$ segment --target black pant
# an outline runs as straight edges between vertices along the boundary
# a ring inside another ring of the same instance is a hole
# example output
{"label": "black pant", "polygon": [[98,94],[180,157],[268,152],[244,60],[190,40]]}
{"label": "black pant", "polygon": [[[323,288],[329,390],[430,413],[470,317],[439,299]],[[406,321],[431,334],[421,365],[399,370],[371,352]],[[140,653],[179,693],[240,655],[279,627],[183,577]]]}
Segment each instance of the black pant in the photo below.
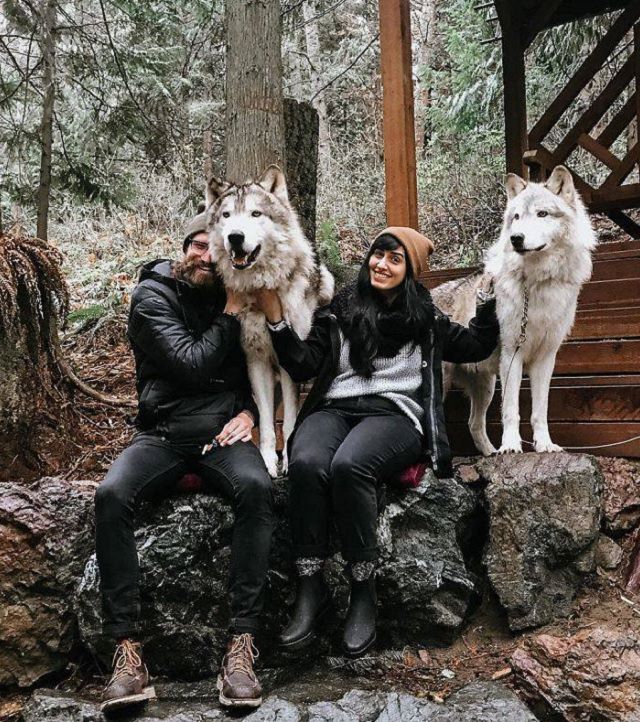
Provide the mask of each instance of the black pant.
{"label": "black pant", "polygon": [[290,515],[295,558],[326,557],[329,552],[329,527],[332,507],[345,560],[354,562],[377,559],[377,540],[378,486],[418,460],[421,452],[421,436],[412,422],[404,414],[387,409],[372,414],[371,400],[364,397],[347,403],[336,401],[311,414],[302,422],[293,440],[289,465]]}
{"label": "black pant", "polygon": [[139,570],[134,534],[134,514],[139,501],[170,495],[186,471],[200,475],[207,488],[220,492],[230,499],[235,515],[231,552],[230,589],[231,628],[234,633],[255,633],[262,608],[271,539],[274,523],[272,485],[259,451],[252,442],[237,442],[230,446],[218,448],[201,457],[201,446],[172,444],[153,433],[140,433],[115,461],[96,492],[96,553],[100,574],[104,624],[104,632],[116,639],[135,635],[139,630]]}

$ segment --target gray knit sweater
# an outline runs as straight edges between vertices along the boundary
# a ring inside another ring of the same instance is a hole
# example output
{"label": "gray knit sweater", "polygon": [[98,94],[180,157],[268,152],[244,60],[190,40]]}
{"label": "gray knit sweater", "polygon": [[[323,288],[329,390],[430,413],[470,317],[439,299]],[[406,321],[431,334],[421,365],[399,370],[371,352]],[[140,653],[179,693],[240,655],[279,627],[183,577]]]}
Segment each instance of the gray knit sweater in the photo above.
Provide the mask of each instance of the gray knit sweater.
{"label": "gray knit sweater", "polygon": [[384,397],[395,403],[404,414],[408,416],[422,435],[421,420],[424,412],[418,400],[418,394],[422,381],[422,356],[420,347],[409,343],[400,348],[399,352],[393,357],[376,357],[373,362],[374,370],[370,379],[357,374],[349,362],[350,345],[340,329],[340,356],[338,372],[326,394],[326,398],[331,400],[373,395]]}

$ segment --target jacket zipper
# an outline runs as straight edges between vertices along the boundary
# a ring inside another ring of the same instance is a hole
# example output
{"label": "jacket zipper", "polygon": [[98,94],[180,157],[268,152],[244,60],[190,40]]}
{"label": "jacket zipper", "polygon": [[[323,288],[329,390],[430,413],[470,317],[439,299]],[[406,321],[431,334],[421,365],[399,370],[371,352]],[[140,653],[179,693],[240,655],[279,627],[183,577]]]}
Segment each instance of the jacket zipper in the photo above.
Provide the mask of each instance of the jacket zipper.
{"label": "jacket zipper", "polygon": [[430,354],[430,367],[429,369],[431,394],[429,408],[431,429],[433,442],[433,449],[431,454],[434,473],[437,469],[437,437],[435,417],[435,387],[434,360],[435,346],[433,329],[431,329],[430,334],[431,347]]}

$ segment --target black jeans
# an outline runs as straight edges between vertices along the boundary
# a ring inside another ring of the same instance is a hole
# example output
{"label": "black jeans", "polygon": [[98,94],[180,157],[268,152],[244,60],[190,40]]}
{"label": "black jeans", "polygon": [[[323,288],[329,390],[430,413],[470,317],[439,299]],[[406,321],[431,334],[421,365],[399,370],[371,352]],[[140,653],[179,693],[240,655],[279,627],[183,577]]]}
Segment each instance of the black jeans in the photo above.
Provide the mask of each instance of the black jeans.
{"label": "black jeans", "polygon": [[134,514],[139,501],[171,495],[185,472],[198,473],[207,488],[223,494],[230,499],[235,515],[231,550],[230,590],[231,628],[234,633],[256,632],[263,602],[271,540],[274,524],[272,484],[259,451],[252,442],[237,442],[230,446],[217,448],[201,457],[201,445],[180,445],[164,440],[156,433],[140,433],[115,461],[96,492],[96,554],[100,574],[104,632],[116,639],[137,634],[139,630],[139,569],[134,533]]}
{"label": "black jeans", "polygon": [[392,408],[381,408],[368,397],[345,401],[326,402],[322,409],[311,414],[302,422],[293,439],[289,467],[290,515],[295,558],[326,557],[329,552],[329,530],[332,508],[335,517],[344,559],[351,562],[377,559],[377,535],[378,493],[380,484],[419,460],[423,438],[408,417]]}

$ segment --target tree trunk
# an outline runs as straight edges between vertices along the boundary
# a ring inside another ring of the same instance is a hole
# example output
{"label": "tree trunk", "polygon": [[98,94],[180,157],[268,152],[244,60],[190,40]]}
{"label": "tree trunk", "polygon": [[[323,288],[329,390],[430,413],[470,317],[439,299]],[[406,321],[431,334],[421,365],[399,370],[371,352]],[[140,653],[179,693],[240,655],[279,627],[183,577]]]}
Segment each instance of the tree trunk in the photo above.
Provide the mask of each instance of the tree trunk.
{"label": "tree trunk", "polygon": [[41,154],[40,175],[38,191],[37,236],[44,241],[48,239],[48,216],[51,182],[53,130],[53,118],[55,94],[55,37],[56,7],[55,0],[41,0],[39,9],[40,45],[43,67],[43,108],[40,133],[42,147]]}
{"label": "tree trunk", "polygon": [[318,13],[317,0],[309,0],[303,3],[304,29],[307,56],[310,68],[312,104],[317,112],[319,125],[318,132],[318,144],[319,162],[321,173],[321,180],[328,178],[330,174],[331,161],[330,138],[330,128],[324,94],[322,87],[323,83],[322,64],[318,28],[316,17]]}
{"label": "tree trunk", "polygon": [[318,169],[318,114],[309,102],[300,103],[287,97],[284,102],[284,119],[286,143],[287,181],[288,192],[291,203],[298,213],[304,231],[308,239],[313,243],[315,242],[317,173]]}
{"label": "tree trunk", "polygon": [[226,179],[240,183],[250,177],[257,177],[270,163],[276,163],[285,169],[281,47],[281,21],[279,0],[227,0],[226,7],[227,50],[226,95]]}

